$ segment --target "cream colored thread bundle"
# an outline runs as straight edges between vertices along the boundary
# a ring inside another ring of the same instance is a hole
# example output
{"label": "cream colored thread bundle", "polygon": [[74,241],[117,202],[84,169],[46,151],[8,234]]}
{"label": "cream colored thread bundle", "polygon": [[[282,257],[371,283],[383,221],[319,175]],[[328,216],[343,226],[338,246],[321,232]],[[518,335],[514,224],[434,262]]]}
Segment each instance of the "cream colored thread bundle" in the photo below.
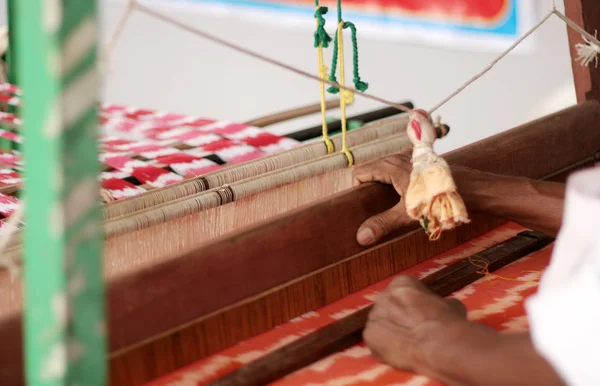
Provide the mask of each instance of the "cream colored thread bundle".
{"label": "cream colored thread bundle", "polygon": [[[236,187],[236,182],[247,182],[256,177],[265,175],[272,176],[281,171],[292,169],[300,164],[307,165],[327,158],[323,145],[319,144],[307,145],[285,152],[266,157],[240,165],[231,166],[207,175],[211,181],[210,186],[217,186],[208,191],[196,180],[182,186],[187,193],[194,186],[194,192],[177,197],[171,193],[181,192],[183,189],[173,189],[173,186],[157,189],[143,195],[105,205],[105,213],[116,205],[118,210],[113,212],[113,217],[106,217],[105,222],[115,224],[106,231],[113,234],[126,230],[133,230],[155,224],[157,220],[164,221],[189,213],[187,208],[180,208],[176,211],[162,210],[170,205],[175,205],[187,199],[193,199],[185,205],[192,205],[193,209],[188,209],[194,212],[221,204],[217,191],[225,184]],[[363,147],[399,135],[404,137],[408,116],[387,118],[367,125],[350,133],[348,139],[350,144]],[[9,244],[10,247],[17,247],[21,241],[20,229],[15,234]],[[130,217],[140,213],[145,214],[151,213],[145,218],[141,218],[138,226]],[[298,155],[294,152],[303,148],[310,149],[308,153],[299,153],[305,159],[299,160]],[[341,143],[340,134],[332,137],[337,144]],[[208,192],[212,197],[204,198],[197,198]],[[163,194],[169,194],[169,200],[163,199],[159,202]],[[341,159],[339,153],[328,156]],[[249,176],[249,167],[256,175]],[[392,153],[382,153],[378,156],[384,156]],[[151,204],[147,200],[148,196],[152,198]],[[318,148],[321,156],[314,152]],[[244,194],[237,192],[236,198]],[[286,164],[279,162],[283,158]],[[312,172],[318,172],[316,167]],[[134,204],[136,210],[131,210]],[[378,157],[375,153],[373,160]]]}
{"label": "cream colored thread bundle", "polygon": [[[104,206],[104,215],[106,219],[116,218],[157,205],[202,192],[208,189],[198,180],[204,178],[208,183],[208,188],[220,187],[225,184],[230,184],[237,181],[258,176],[262,174],[328,155],[326,150],[321,142],[304,145],[290,150],[265,157],[242,164],[229,166],[221,170],[207,174],[203,176],[183,181],[166,187],[155,189],[141,195],[123,200],[115,201]],[[407,116],[389,118],[368,124],[361,128],[349,132],[347,136],[348,146],[352,147],[403,132],[408,121]],[[342,144],[341,133],[331,137],[334,146],[338,147]]]}
{"label": "cream colored thread bundle", "polygon": [[[112,237],[127,232],[138,230],[162,222],[170,221],[175,218],[198,212],[221,205],[221,199],[218,193],[224,187],[218,187],[191,197],[187,197],[140,212],[134,215],[107,222],[106,227],[106,237]],[[322,157],[317,160],[307,162],[262,175],[254,178],[247,179],[230,184],[227,188],[232,190],[236,200],[242,199],[273,188],[288,184],[292,184],[317,175],[347,167],[347,161],[344,153],[337,153],[332,155]],[[390,138],[386,138],[353,148],[352,151],[358,164],[373,161],[383,156],[394,154],[400,148],[410,146],[410,141],[406,135],[400,135]]]}
{"label": "cream colored thread bundle", "polygon": [[508,49],[503,52],[497,57],[485,68],[479,73],[472,78],[468,80],[465,84],[460,87],[439,103],[429,110],[429,114],[432,114],[446,103],[455,97],[461,92],[484,75],[488,72],[491,71],[494,66],[507,55],[515,49],[519,45],[528,37],[543,25],[552,15],[555,11],[550,11],[544,18],[522,36],[513,43]]}
{"label": "cream colored thread bundle", "polygon": [[[205,237],[214,238],[232,230],[226,226],[214,230],[215,218],[209,213],[220,213],[225,217],[219,217],[217,223],[225,223],[238,221],[237,217],[242,216],[241,210],[255,210],[257,196],[271,196],[263,205],[268,205],[270,211],[277,213],[298,207],[293,200],[289,202],[287,197],[297,195],[304,196],[308,195],[314,199],[323,197],[319,192],[329,195],[351,186],[351,169],[347,169],[347,162],[343,153],[338,153],[331,156],[324,157],[317,162],[308,162],[303,165],[288,168],[288,170],[275,172],[261,178],[237,182],[229,187],[235,191],[236,201],[222,206],[217,192],[220,188],[202,193],[195,197],[190,197],[137,214],[118,221],[111,221],[106,224],[107,243],[117,248],[115,243],[131,238],[131,242],[146,249],[149,255],[166,259],[171,257],[162,254],[178,253],[194,244],[209,241]],[[410,146],[410,140],[404,135],[387,138],[352,149],[358,163],[366,163],[394,153],[399,149]],[[134,259],[141,259],[143,254],[141,250],[126,252],[132,247],[124,247],[117,255],[129,256]],[[273,199],[282,189],[287,192],[282,199],[288,203],[283,207],[273,208]],[[255,218],[246,219],[246,226],[263,219],[268,211],[254,211]],[[15,245],[6,252],[14,258],[19,258],[21,249],[19,245]],[[326,179],[333,174],[344,175],[347,182],[343,184],[336,180]],[[142,234],[161,234],[146,239],[147,245],[142,245]],[[304,186],[308,180],[321,182],[317,185]],[[188,224],[176,229],[174,224]],[[121,267],[128,270],[127,263],[121,263]],[[182,239],[191,240],[183,244]],[[237,208],[235,214],[232,208]]]}

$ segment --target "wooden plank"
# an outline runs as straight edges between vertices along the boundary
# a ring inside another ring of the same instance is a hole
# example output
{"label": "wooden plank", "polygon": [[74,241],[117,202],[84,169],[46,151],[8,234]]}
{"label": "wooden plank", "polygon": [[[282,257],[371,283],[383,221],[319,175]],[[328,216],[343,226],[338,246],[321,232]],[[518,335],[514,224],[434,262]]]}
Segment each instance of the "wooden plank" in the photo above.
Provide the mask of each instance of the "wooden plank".
{"label": "wooden plank", "polygon": [[[578,102],[582,102],[586,100],[595,100],[600,101],[600,68],[596,67],[594,62],[590,63],[589,67],[582,66],[576,59],[578,55],[575,48],[576,43],[585,43],[579,33],[566,26],[570,48],[573,75]],[[600,1],[596,0],[565,0],[565,15],[588,32],[593,35],[600,29]]]}
{"label": "wooden plank", "polygon": [[104,385],[106,380],[104,311],[101,211],[98,203],[97,108],[98,79],[96,71],[96,49],[97,41],[96,1],[74,2],[70,0],[20,0],[13,3],[17,57],[29,60],[17,60],[18,71],[24,94],[24,134],[27,138],[24,159],[27,169],[25,192],[26,214],[24,272],[26,299],[24,317],[25,331],[26,377],[28,385]]}
{"label": "wooden plank", "polygon": [[[269,384],[293,372],[301,369],[327,356],[356,344],[362,340],[362,333],[372,306],[368,306],[335,322],[310,333],[282,347],[275,350],[211,383],[211,386],[257,386]],[[479,272],[481,267],[471,264],[470,259],[475,257],[479,261],[488,263],[488,272],[493,272],[521,258],[550,244],[554,240],[538,232],[527,231],[520,234],[506,241],[463,260],[453,264],[422,280],[430,290],[440,296],[444,297],[480,279],[483,275]]]}
{"label": "wooden plank", "polygon": [[[109,293],[112,348],[118,349],[189,322],[242,300],[372,249],[359,246],[355,240],[355,232],[365,219],[394,205],[399,199],[392,187],[370,183],[251,228],[240,231],[160,265],[110,284]],[[600,149],[600,104],[590,102],[484,140],[451,153],[447,157],[452,163],[501,174],[540,178],[591,157]],[[382,241],[381,246],[407,232],[403,230]],[[549,153],[554,156],[540,161],[539,156]]]}

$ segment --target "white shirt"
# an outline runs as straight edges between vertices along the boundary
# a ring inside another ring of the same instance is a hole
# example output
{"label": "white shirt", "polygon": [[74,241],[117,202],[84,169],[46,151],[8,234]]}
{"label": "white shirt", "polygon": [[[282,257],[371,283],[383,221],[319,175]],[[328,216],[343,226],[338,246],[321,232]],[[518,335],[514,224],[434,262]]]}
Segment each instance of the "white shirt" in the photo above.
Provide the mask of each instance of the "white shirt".
{"label": "white shirt", "polygon": [[556,240],[550,264],[543,276],[537,294],[529,299],[526,304],[532,338],[536,349],[553,367],[569,386],[600,386],[600,167],[575,173],[568,179],[562,228]]}

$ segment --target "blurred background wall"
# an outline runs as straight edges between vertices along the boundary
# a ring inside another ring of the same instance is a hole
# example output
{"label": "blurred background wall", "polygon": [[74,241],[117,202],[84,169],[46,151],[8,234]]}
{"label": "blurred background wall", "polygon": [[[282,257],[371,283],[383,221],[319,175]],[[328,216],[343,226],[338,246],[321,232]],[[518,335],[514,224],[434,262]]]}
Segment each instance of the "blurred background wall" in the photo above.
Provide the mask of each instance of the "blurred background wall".
{"label": "blurred background wall", "polygon": [[[318,101],[318,87],[314,82],[211,43],[140,13],[135,13],[123,33],[114,53],[102,92],[104,101],[238,121],[245,120],[292,107]],[[575,101],[566,30],[563,23],[553,18],[533,36],[532,49],[505,58],[488,74],[438,111],[452,129],[451,135],[438,145],[438,150],[443,151],[467,144],[569,105]],[[479,49],[441,47],[414,42],[361,36],[359,24],[360,69],[362,77],[370,84],[369,93],[396,101],[410,100],[420,107],[430,107],[486,66],[498,53]],[[288,27],[282,18],[281,25],[252,22],[224,9],[220,12],[198,12],[182,6],[160,6],[161,12],[214,34],[312,73],[316,73],[316,59],[312,41],[313,19],[307,19],[307,28]],[[101,22],[103,40],[110,36],[125,8],[125,0],[101,0]],[[379,107],[377,103],[358,97],[349,113],[355,113]],[[550,0],[529,0],[535,2],[536,20],[549,9]],[[317,123],[318,116],[283,125],[280,130]]]}

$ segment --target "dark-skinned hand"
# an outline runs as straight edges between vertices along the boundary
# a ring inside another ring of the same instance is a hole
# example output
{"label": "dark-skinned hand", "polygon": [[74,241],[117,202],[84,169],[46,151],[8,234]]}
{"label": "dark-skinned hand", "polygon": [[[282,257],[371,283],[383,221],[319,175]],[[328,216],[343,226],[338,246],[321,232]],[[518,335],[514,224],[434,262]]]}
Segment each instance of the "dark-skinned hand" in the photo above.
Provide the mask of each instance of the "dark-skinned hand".
{"label": "dark-skinned hand", "polygon": [[428,350],[443,349],[456,325],[469,323],[466,320],[466,309],[460,301],[452,298],[444,299],[431,292],[425,285],[418,280],[410,276],[398,276],[390,284],[378,297],[370,314],[363,333],[364,341],[378,360],[399,369],[427,374]]}
{"label": "dark-skinned hand", "polygon": [[373,244],[397,229],[415,222],[407,215],[405,204],[403,198],[408,187],[412,166],[411,161],[412,149],[407,149],[401,153],[383,158],[374,162],[356,167],[353,172],[353,180],[355,186],[367,182],[378,182],[392,185],[401,197],[400,202],[392,208],[384,212],[367,219],[359,228],[357,232],[357,241],[364,246]]}

